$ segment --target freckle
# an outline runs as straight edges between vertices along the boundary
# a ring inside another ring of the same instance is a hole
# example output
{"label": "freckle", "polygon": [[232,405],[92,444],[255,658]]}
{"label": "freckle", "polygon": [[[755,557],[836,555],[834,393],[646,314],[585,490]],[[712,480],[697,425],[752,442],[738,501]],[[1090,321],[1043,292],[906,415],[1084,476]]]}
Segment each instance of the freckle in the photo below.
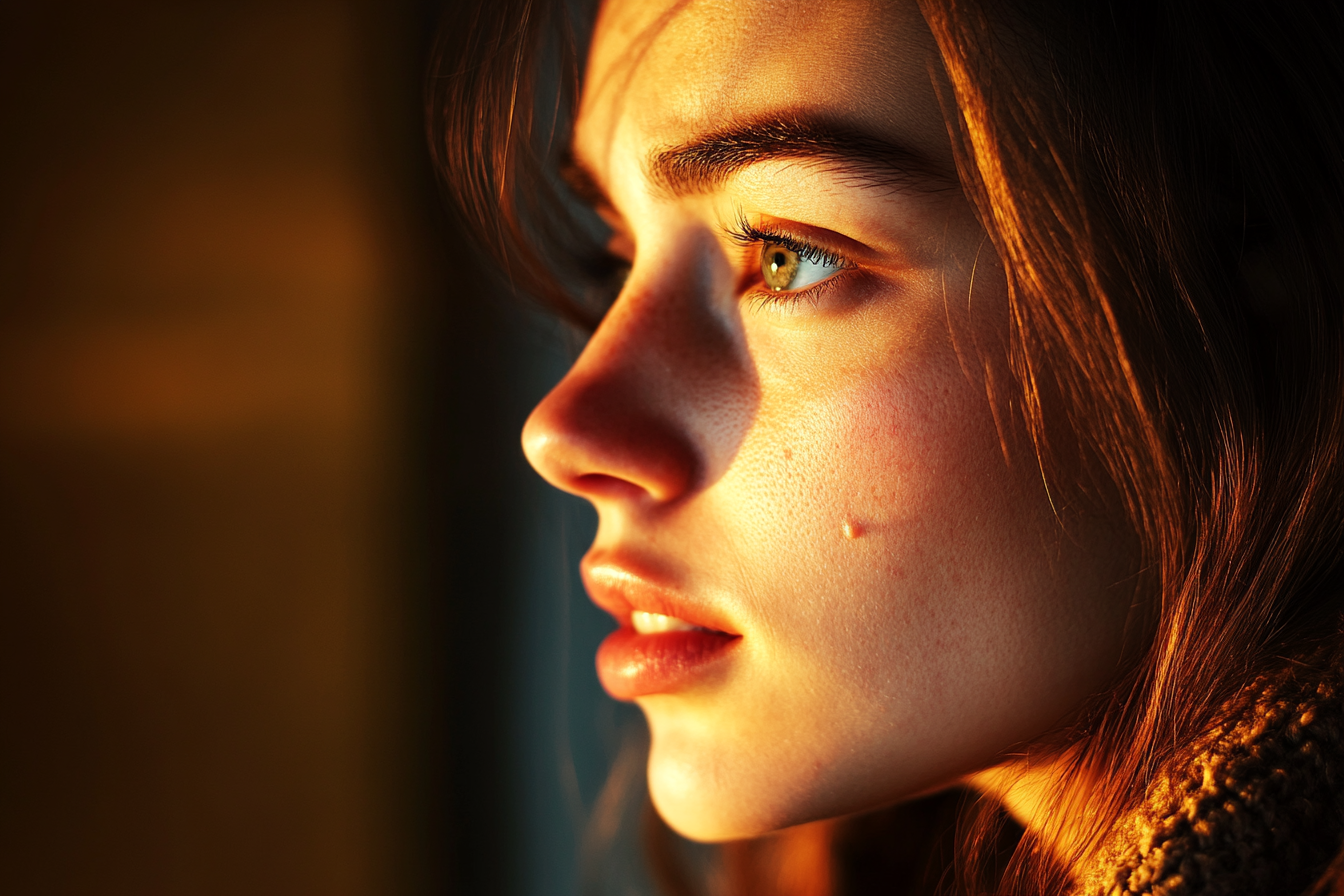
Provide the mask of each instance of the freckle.
{"label": "freckle", "polygon": [[791,448],[785,448],[783,452],[783,456],[786,461],[791,460],[793,455]]}
{"label": "freckle", "polygon": [[861,524],[850,520],[845,520],[842,526],[842,532],[845,538],[850,539],[856,539],[860,537],[864,534],[864,530]]}

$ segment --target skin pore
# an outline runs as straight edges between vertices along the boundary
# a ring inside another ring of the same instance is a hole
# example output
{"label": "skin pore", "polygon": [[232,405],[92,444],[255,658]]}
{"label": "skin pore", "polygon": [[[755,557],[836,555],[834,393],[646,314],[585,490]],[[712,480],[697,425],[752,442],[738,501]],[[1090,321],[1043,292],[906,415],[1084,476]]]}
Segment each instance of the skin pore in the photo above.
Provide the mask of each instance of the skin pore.
{"label": "skin pore", "polygon": [[583,566],[591,587],[629,575],[655,583],[670,604],[741,637],[730,653],[684,687],[636,697],[651,726],[649,782],[655,805],[671,826],[695,840],[728,840],[873,808],[970,778],[1025,805],[1024,777],[1005,774],[1011,756],[1049,732],[1117,673],[1131,603],[1133,558],[1118,524],[1051,501],[1031,451],[986,396],[985,365],[1003,365],[1007,324],[1004,274],[960,189],[931,71],[938,71],[936,47],[914,3],[615,0],[604,5],[596,28],[573,146],[576,169],[615,231],[611,248],[632,263],[626,285],[571,371],[530,417],[522,437],[529,460],[550,482],[595,504],[601,525]]}

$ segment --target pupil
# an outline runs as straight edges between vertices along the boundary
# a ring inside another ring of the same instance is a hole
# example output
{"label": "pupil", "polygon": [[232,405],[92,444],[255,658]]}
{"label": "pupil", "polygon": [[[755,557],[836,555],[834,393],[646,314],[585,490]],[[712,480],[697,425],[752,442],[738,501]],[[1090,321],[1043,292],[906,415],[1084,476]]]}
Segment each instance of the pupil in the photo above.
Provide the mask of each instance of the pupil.
{"label": "pupil", "polygon": [[787,262],[787,257],[781,252],[777,252],[773,255],[772,262],[772,266],[777,270],[786,266]]}

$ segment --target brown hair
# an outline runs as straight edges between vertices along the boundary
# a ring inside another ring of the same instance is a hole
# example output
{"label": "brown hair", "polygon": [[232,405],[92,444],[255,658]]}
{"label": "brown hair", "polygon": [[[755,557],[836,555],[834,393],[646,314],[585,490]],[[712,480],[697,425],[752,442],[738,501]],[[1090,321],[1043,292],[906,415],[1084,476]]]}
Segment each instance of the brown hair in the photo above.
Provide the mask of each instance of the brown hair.
{"label": "brown hair", "polygon": [[[1078,762],[1101,783],[1090,802],[1093,846],[1173,752],[1209,726],[1221,703],[1279,653],[1336,628],[1344,487],[1344,296],[1344,118],[1338,101],[1344,82],[1338,47],[1344,32],[1339,8],[1320,4],[1105,3],[1005,5],[921,1],[945,62],[958,113],[949,117],[966,187],[1008,271],[1016,397],[1043,459],[1073,447],[1093,460],[1116,490],[1141,541],[1158,606],[1151,646],[1122,685],[1103,697],[1074,734]],[[1062,396],[1068,420],[1052,428],[1041,395]],[[1039,863],[1024,862],[1038,886],[1050,886]]]}
{"label": "brown hair", "polygon": [[[1221,704],[1278,656],[1298,652],[1309,639],[1338,633],[1344,529],[1344,108],[1344,12],[1334,4],[1307,3],[918,0],[944,60],[944,107],[964,186],[1007,272],[1010,298],[1009,382],[989,383],[994,399],[1027,428],[1052,489],[1121,505],[1142,548],[1142,591],[1153,606],[1150,646],[1064,736],[1076,768],[1098,781],[1087,802],[1092,827],[1070,862],[1094,848],[1173,753],[1211,725]],[[432,145],[450,188],[475,232],[521,285],[583,321],[592,317],[548,276],[576,246],[561,222],[568,213],[545,172],[556,150],[554,126],[536,112],[537,70],[522,63],[545,54],[565,66],[557,109],[573,99],[581,53],[560,19],[560,6],[492,0],[446,44],[429,92]],[[1049,893],[1066,886],[1065,871],[1025,841],[999,887]]]}

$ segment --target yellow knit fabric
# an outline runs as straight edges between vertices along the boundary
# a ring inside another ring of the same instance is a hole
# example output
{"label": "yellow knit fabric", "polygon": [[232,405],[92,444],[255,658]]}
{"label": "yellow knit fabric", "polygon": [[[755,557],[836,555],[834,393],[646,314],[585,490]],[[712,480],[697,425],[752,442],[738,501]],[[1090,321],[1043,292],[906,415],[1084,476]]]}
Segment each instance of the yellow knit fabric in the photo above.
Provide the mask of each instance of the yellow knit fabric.
{"label": "yellow knit fabric", "polygon": [[1338,647],[1307,660],[1287,663],[1273,675],[1263,676],[1226,706],[1225,721],[1171,762],[1150,789],[1144,802],[1113,831],[1097,862],[1077,875],[1077,896],[1235,896],[1307,893],[1323,877],[1344,841],[1344,673]]}

